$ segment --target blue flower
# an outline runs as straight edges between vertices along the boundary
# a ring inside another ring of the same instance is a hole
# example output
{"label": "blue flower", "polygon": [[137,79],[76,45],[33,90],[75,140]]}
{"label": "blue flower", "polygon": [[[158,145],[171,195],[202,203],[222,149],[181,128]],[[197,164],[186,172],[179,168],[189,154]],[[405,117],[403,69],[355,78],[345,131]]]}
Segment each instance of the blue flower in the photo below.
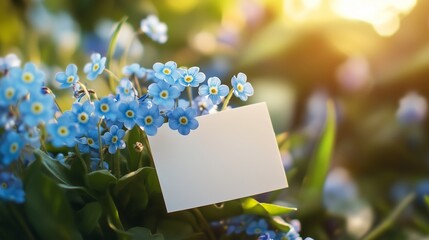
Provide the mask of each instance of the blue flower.
{"label": "blue flower", "polygon": [[101,74],[104,70],[105,69],[106,57],[100,57],[102,56],[98,53],[93,53],[91,56],[91,62],[86,64],[84,67],[84,71],[87,75],[87,78],[90,80],[94,80],[98,77],[97,76]]}
{"label": "blue flower", "polygon": [[198,121],[195,119],[196,115],[196,111],[194,109],[190,108],[186,109],[186,112],[184,109],[177,107],[174,111],[170,112],[168,116],[169,118],[169,127],[174,130],[178,130],[180,134],[184,135],[188,135],[190,132],[190,130],[195,130],[199,125]]}
{"label": "blue flower", "polygon": [[250,223],[249,224],[246,229],[246,234],[250,235],[261,234],[267,231],[268,229],[268,224],[265,219],[259,219],[259,221],[253,221]]}
{"label": "blue flower", "polygon": [[399,122],[403,124],[417,124],[422,122],[425,120],[427,113],[427,101],[425,97],[415,92],[408,92],[405,96],[400,99],[399,106],[396,113],[396,117]]}
{"label": "blue flower", "polygon": [[255,93],[251,84],[247,82],[247,76],[243,73],[239,72],[241,73],[238,73],[237,77],[235,76],[231,79],[231,83],[234,89],[234,95],[239,98],[243,101],[245,101],[249,98],[248,97],[253,95]]}
{"label": "blue flower", "polygon": [[23,203],[25,200],[25,193],[23,189],[23,185],[21,179],[17,178],[12,174],[7,172],[1,172],[0,175],[0,199],[17,203]]}
{"label": "blue flower", "polygon": [[182,76],[178,80],[181,85],[185,86],[198,87],[200,83],[204,82],[204,81],[206,77],[204,73],[200,72],[198,67],[191,67],[191,68],[184,70],[186,69],[179,69],[179,73],[180,72]]}
{"label": "blue flower", "polygon": [[69,64],[66,69],[65,72],[60,72],[55,75],[55,80],[61,84],[60,87],[61,88],[68,88],[74,85],[78,80],[79,82],[79,77],[77,73],[78,69],[76,65],[74,64]]}
{"label": "blue flower", "polygon": [[144,131],[148,134],[146,135],[152,136],[156,135],[157,131],[157,129],[164,123],[164,119],[165,118],[160,115],[158,107],[154,106],[150,108],[144,107],[140,108],[140,110],[138,114],[138,117],[136,121],[138,125],[144,128]]}
{"label": "blue flower", "polygon": [[99,116],[100,117],[104,117],[111,120],[116,120],[117,114],[117,106],[113,97],[110,97],[108,96],[94,102],[95,108],[95,115]]}
{"label": "blue flower", "polygon": [[137,94],[135,89],[133,86],[132,82],[128,79],[122,79],[116,89],[116,93],[119,95],[118,100],[123,101],[131,101],[135,100]]}
{"label": "blue flower", "polygon": [[124,149],[126,146],[125,142],[121,139],[124,137],[125,133],[125,131],[121,129],[120,129],[115,125],[113,125],[110,129],[110,131],[105,133],[102,137],[104,141],[105,144],[109,146],[108,149],[109,153],[113,154],[116,153],[117,149]]}
{"label": "blue flower", "polygon": [[181,76],[177,69],[177,64],[173,61],[168,61],[168,62],[164,64],[158,62],[153,65],[153,69],[155,72],[155,77],[162,80],[166,81],[168,84],[173,85]]}
{"label": "blue flower", "polygon": [[0,159],[0,164],[4,166],[9,166],[13,161],[17,160],[20,154],[22,149],[24,146],[24,142],[21,136],[17,133],[13,131],[8,131],[4,137],[3,136],[2,143],[0,149],[0,153],[2,157]]}
{"label": "blue flower", "polygon": [[84,133],[91,128],[95,127],[98,121],[96,117],[93,115],[94,109],[94,105],[88,101],[87,100],[84,104],[78,103],[74,103],[72,106],[72,115],[70,115],[72,119],[72,121],[78,124],[78,129],[80,133]]}
{"label": "blue flower", "polygon": [[221,84],[221,80],[216,77],[212,77],[207,80],[207,85],[201,85],[199,88],[199,95],[202,96],[208,96],[210,100],[211,100],[213,104],[218,104],[222,101],[221,97],[226,97],[224,96],[228,95],[229,90],[228,86]]}
{"label": "blue flower", "polygon": [[33,63],[26,63],[23,69],[19,68],[11,68],[9,73],[11,78],[19,84],[29,91],[39,91],[43,84],[45,75],[42,71],[39,71]]}
{"label": "blue flower", "polygon": [[275,232],[270,230],[268,230],[258,237],[258,240],[274,240],[276,236]]}
{"label": "blue flower", "polygon": [[13,54],[9,54],[2,58],[0,58],[0,72],[6,72],[10,69],[14,67],[20,67],[21,63],[21,61],[16,55],[12,53]]}
{"label": "blue flower", "polygon": [[139,64],[135,63],[132,64],[127,66],[126,65],[123,69],[123,71],[122,71],[125,76],[130,77],[134,75],[135,76],[138,78],[142,78],[145,76],[146,72],[145,68],[142,67],[141,68]]}
{"label": "blue flower", "polygon": [[130,102],[123,102],[119,104],[118,109],[119,114],[118,116],[118,120],[123,123],[124,123],[124,126],[128,129],[132,129],[135,124],[135,123],[137,116],[139,105],[137,101],[132,101]]}
{"label": "blue flower", "polygon": [[168,37],[167,36],[167,31],[168,29],[166,24],[162,22],[160,22],[157,16],[154,15],[150,15],[141,21],[141,25],[140,27],[143,33],[144,33],[148,36],[154,41],[161,43],[161,44],[166,42]]}
{"label": "blue flower", "polygon": [[0,79],[0,106],[8,106],[16,104],[20,98],[24,96],[26,94],[26,90],[24,89],[22,85],[18,84],[11,79],[7,77],[3,77],[5,78]]}
{"label": "blue flower", "polygon": [[148,88],[148,91],[149,95],[153,97],[153,103],[158,105],[163,106],[168,109],[169,109],[173,108],[174,104],[174,100],[180,96],[180,92],[176,87],[172,86],[171,86],[167,83],[163,81],[159,81],[161,82],[151,84]]}
{"label": "blue flower", "polygon": [[64,146],[71,147],[75,146],[76,142],[75,139],[77,135],[77,128],[76,123],[72,121],[70,116],[68,116],[72,113],[68,112],[70,114],[64,113],[62,116],[58,118],[58,122],[56,123],[51,123],[47,125],[47,131],[51,137],[51,142],[53,146],[58,147]]}
{"label": "blue flower", "polygon": [[98,129],[97,128],[93,128],[95,129],[92,129],[84,136],[77,139],[78,147],[79,151],[83,152],[84,153],[89,153],[91,149],[99,149]]}
{"label": "blue flower", "polygon": [[52,119],[54,114],[53,107],[54,101],[52,95],[36,94],[32,93],[29,100],[23,101],[19,106],[20,113],[22,114],[22,118],[24,123],[31,127],[33,127],[43,122],[45,123]]}

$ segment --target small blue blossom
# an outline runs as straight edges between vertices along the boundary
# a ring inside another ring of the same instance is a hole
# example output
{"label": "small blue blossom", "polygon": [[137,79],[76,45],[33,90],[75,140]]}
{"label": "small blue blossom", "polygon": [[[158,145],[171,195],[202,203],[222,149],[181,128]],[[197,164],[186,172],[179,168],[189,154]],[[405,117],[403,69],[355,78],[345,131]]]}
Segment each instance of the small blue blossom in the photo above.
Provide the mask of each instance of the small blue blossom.
{"label": "small blue blossom", "polygon": [[153,69],[155,72],[155,77],[164,81],[171,85],[173,85],[181,76],[177,69],[177,64],[173,61],[168,61],[168,62],[164,64],[158,62],[153,65]]}
{"label": "small blue blossom", "polygon": [[141,107],[139,113],[138,112],[138,117],[136,121],[139,126],[143,127],[147,135],[152,136],[156,135],[157,131],[157,129],[164,123],[164,119],[165,118],[160,115],[159,110],[157,106],[154,106],[150,108],[145,107]]}
{"label": "small blue blossom", "polygon": [[251,84],[247,82],[247,76],[243,73],[239,72],[237,76],[233,76],[231,80],[231,83],[234,89],[234,95],[239,98],[243,101],[245,101],[249,98],[248,97],[253,95],[254,94],[254,90]]}
{"label": "small blue blossom", "polygon": [[257,221],[253,221],[250,223],[249,224],[246,229],[246,234],[251,235],[256,235],[261,234],[267,231],[268,229],[268,224],[265,219],[260,219]]}
{"label": "small blue blossom", "polygon": [[100,116],[98,117],[103,117],[107,118],[111,120],[116,120],[117,114],[117,106],[113,97],[108,96],[94,102],[95,108],[95,115]]}
{"label": "small blue blossom", "polygon": [[79,151],[83,152],[84,153],[89,153],[91,149],[99,149],[98,129],[96,128],[89,130],[88,133],[84,136],[79,138],[77,141]]}
{"label": "small blue blossom", "polygon": [[13,131],[8,131],[4,137],[2,139],[2,143],[0,147],[0,154],[1,156],[0,161],[0,165],[5,166],[9,166],[13,161],[17,160],[20,155],[21,151],[24,146],[24,142],[22,137],[17,133]]}
{"label": "small blue blossom", "polygon": [[403,97],[402,97],[399,103],[399,107],[396,113],[396,117],[398,121],[403,124],[416,124],[420,123],[424,121],[427,114],[427,101],[425,97],[415,92],[409,92]]}
{"label": "small blue blossom", "polygon": [[20,98],[24,96],[26,94],[26,90],[22,85],[18,84],[11,79],[7,77],[3,77],[5,78],[0,79],[0,106],[8,106],[16,104]]}
{"label": "small blue blossom", "polygon": [[121,139],[125,136],[125,131],[121,129],[120,129],[115,125],[113,125],[110,129],[110,131],[106,132],[102,137],[105,144],[109,146],[108,149],[109,153],[113,154],[116,153],[117,149],[124,149],[126,146],[125,142]]}
{"label": "small blue blossom", "polygon": [[194,87],[198,87],[200,83],[204,82],[204,81],[206,77],[204,73],[198,71],[201,70],[197,67],[192,67],[188,69],[179,69],[179,71],[181,74],[181,76],[178,81],[179,81],[180,84],[186,87],[189,86]]}
{"label": "small blue blossom", "polygon": [[95,127],[98,121],[96,117],[93,114],[94,110],[94,106],[91,102],[87,101],[83,104],[82,104],[78,102],[73,104],[71,112],[72,112],[72,116],[71,114],[72,121],[78,124],[78,130],[80,133],[84,133],[90,129]]}
{"label": "small blue blossom", "polygon": [[22,114],[22,119],[25,124],[31,127],[33,127],[41,123],[45,123],[52,119],[54,114],[53,108],[54,102],[52,95],[35,94],[33,93],[28,100],[23,101],[19,106],[20,113]]}
{"label": "small blue blossom", "polygon": [[276,236],[275,232],[270,230],[266,232],[265,232],[257,238],[259,239],[257,240],[274,240]]}
{"label": "small blue blossom", "polygon": [[34,64],[32,63],[26,63],[23,69],[19,68],[11,68],[9,74],[11,79],[22,86],[29,91],[39,91],[43,84],[45,76],[43,72],[38,70]]}
{"label": "small blue blossom", "polygon": [[29,128],[23,124],[18,127],[18,133],[22,136],[26,143],[34,148],[40,148],[41,143],[40,142],[40,131],[38,127],[33,127]]}
{"label": "small blue blossom", "polygon": [[14,54],[9,54],[2,58],[0,58],[0,72],[6,73],[9,69],[16,67],[20,67],[21,63],[21,60]]}
{"label": "small blue blossom", "polygon": [[118,120],[123,123],[126,128],[129,129],[133,128],[136,122],[139,105],[137,101],[133,101],[129,102],[123,102],[119,104],[118,109],[119,114],[118,116]]}
{"label": "small blue blossom", "polygon": [[148,36],[152,39],[152,40],[162,44],[166,42],[168,37],[167,35],[167,31],[168,29],[166,24],[162,22],[160,22],[157,16],[153,15],[150,15],[141,21],[140,30]]}
{"label": "small blue blossom", "polygon": [[224,96],[228,95],[229,90],[228,86],[221,84],[221,80],[216,77],[212,77],[207,80],[207,85],[201,85],[199,88],[199,95],[202,96],[208,96],[210,100],[211,100],[213,104],[218,104],[222,101],[221,97],[226,97]]}
{"label": "small blue blossom", "polygon": [[146,72],[145,68],[142,67],[141,68],[139,64],[135,63],[132,64],[127,66],[126,65],[123,69],[123,71],[122,71],[125,76],[130,77],[134,75],[135,76],[138,78],[142,78],[145,76]]}
{"label": "small blue blossom", "polygon": [[132,83],[129,79],[124,79],[126,78],[122,79],[116,89],[116,93],[119,95],[118,100],[123,102],[124,101],[132,101],[136,99],[137,93]]}
{"label": "small blue blossom", "polygon": [[69,64],[66,69],[65,72],[60,72],[55,75],[55,80],[61,84],[60,87],[61,88],[68,88],[74,85],[78,80],[79,82],[79,77],[77,73],[78,69],[76,65],[74,64]]}
{"label": "small blue blossom", "polygon": [[70,116],[68,116],[72,113],[68,112],[69,114],[65,113],[60,117],[58,118],[58,122],[56,123],[51,123],[47,125],[47,131],[51,137],[51,141],[52,145],[56,147],[60,147],[64,146],[71,147],[75,146],[76,142],[75,139],[77,135],[77,128],[76,123],[72,121]]}
{"label": "small blue blossom", "polygon": [[10,112],[8,107],[0,105],[0,127],[4,127],[6,130],[11,128],[15,125],[16,121],[16,116]]}
{"label": "small blue blossom", "polygon": [[17,203],[23,203],[25,200],[25,193],[23,189],[23,185],[21,179],[17,178],[12,174],[7,172],[1,172],[0,175],[0,199]]}
{"label": "small blue blossom", "polygon": [[195,119],[196,115],[196,111],[194,109],[190,108],[189,108],[185,110],[181,108],[177,108],[173,111],[168,114],[169,120],[169,127],[174,130],[178,130],[180,134],[184,135],[188,135],[190,132],[190,130],[195,130],[199,125],[198,121]]}
{"label": "small blue blossom", "polygon": [[172,86],[171,86],[167,83],[163,81],[161,81],[157,83],[152,83],[148,88],[148,94],[153,97],[152,102],[153,100],[153,103],[164,107],[168,109],[169,109],[173,108],[174,104],[174,100],[180,96],[180,92],[176,87]]}
{"label": "small blue blossom", "polygon": [[86,64],[84,67],[84,71],[86,75],[87,73],[87,79],[91,80],[95,80],[104,70],[105,69],[106,57],[100,57],[102,56],[98,53],[93,53],[91,56],[91,62]]}

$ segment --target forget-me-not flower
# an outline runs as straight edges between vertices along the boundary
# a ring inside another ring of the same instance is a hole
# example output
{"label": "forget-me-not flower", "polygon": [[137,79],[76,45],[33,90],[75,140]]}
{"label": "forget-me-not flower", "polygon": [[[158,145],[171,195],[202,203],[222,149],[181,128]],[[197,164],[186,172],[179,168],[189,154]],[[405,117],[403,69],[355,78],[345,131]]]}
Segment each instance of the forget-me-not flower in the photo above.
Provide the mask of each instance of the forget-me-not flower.
{"label": "forget-me-not flower", "polygon": [[234,95],[239,98],[243,101],[245,101],[249,98],[248,97],[253,95],[254,94],[254,90],[252,86],[248,81],[247,83],[247,76],[243,73],[239,72],[237,76],[233,76],[231,80],[231,83],[234,89]]}
{"label": "forget-me-not flower", "polygon": [[155,72],[155,77],[162,80],[166,81],[168,84],[173,85],[181,76],[181,75],[177,69],[177,64],[173,61],[168,61],[168,62],[164,64],[158,62],[153,65],[153,69]]}
{"label": "forget-me-not flower", "polygon": [[0,161],[0,165],[7,166],[8,166],[19,157],[20,154],[23,147],[24,147],[24,143],[23,139],[19,134],[14,131],[8,131],[2,139],[2,143],[0,147],[0,154],[1,156]]}
{"label": "forget-me-not flower", "polygon": [[21,180],[13,175],[12,173],[5,172],[1,172],[0,175],[0,199],[17,203],[23,203],[25,200],[25,193],[23,189],[23,185]]}
{"label": "forget-me-not flower", "polygon": [[200,83],[204,82],[204,81],[206,77],[204,73],[199,71],[200,70],[199,67],[192,67],[188,69],[183,69],[179,68],[178,70],[181,74],[181,76],[178,81],[180,84],[186,87],[189,86],[194,87],[198,87]]}
{"label": "forget-me-not flower", "polygon": [[261,234],[267,231],[268,229],[268,224],[265,219],[260,219],[258,220],[257,220],[250,222],[246,229],[246,234],[250,235]]}
{"label": "forget-me-not flower", "polygon": [[198,92],[200,96],[208,96],[210,100],[211,100],[213,104],[218,104],[222,101],[221,97],[226,97],[224,96],[228,95],[229,90],[228,86],[221,84],[221,80],[219,78],[215,77],[210,77],[207,81],[207,85],[201,85],[199,88],[199,92]]}
{"label": "forget-me-not flower", "polygon": [[84,133],[90,129],[90,128],[94,128],[97,124],[98,121],[96,117],[93,115],[95,107],[94,106],[91,102],[87,101],[86,102],[82,104],[78,102],[74,103],[72,107],[70,118],[71,117],[73,122],[77,123],[79,133]]}
{"label": "forget-me-not flower", "polygon": [[196,115],[196,111],[192,108],[188,108],[185,110],[179,107],[173,111],[168,114],[169,120],[169,127],[174,130],[178,130],[180,134],[184,135],[188,135],[190,132],[190,130],[195,130],[199,125],[198,121],[195,119]]}
{"label": "forget-me-not flower", "polygon": [[52,119],[54,114],[53,108],[54,102],[52,95],[44,95],[40,93],[38,94],[33,93],[28,100],[21,102],[19,106],[19,110],[22,115],[22,119],[25,124],[31,127],[33,127],[41,123],[45,123]]}
{"label": "forget-me-not flower", "polygon": [[133,128],[136,122],[139,105],[137,101],[135,99],[134,101],[126,102],[121,102],[118,107],[118,113],[119,113],[118,117],[118,121],[122,122],[127,129],[129,129]]}
{"label": "forget-me-not flower", "polygon": [[43,84],[45,76],[43,72],[37,69],[35,65],[32,63],[26,63],[23,69],[16,67],[10,69],[9,74],[11,79],[19,84],[20,84],[26,89],[31,92],[35,91],[39,91]]}
{"label": "forget-me-not flower", "polygon": [[0,58],[0,72],[5,72],[14,67],[20,67],[21,65],[21,61],[15,54],[11,53],[12,54],[9,54],[4,57]]}
{"label": "forget-me-not flower", "polygon": [[159,81],[158,83],[152,83],[148,88],[148,94],[153,97],[152,102],[153,100],[153,103],[164,107],[168,109],[169,109],[173,108],[174,104],[174,100],[180,96],[180,92],[175,86],[171,86],[167,83],[163,81]]}
{"label": "forget-me-not flower", "polygon": [[154,106],[150,108],[145,107],[141,107],[139,110],[138,117],[136,121],[139,126],[143,127],[146,134],[150,136],[153,136],[157,133],[157,129],[164,123],[164,119],[165,118],[160,115],[159,110],[157,106]]}
{"label": "forget-me-not flower", "polygon": [[123,102],[124,101],[134,101],[137,95],[135,88],[134,88],[132,83],[129,79],[123,78],[119,83],[119,84],[116,89],[116,93],[119,95],[118,100]]}
{"label": "forget-me-not flower", "polygon": [[60,117],[58,118],[57,123],[51,123],[47,125],[47,132],[49,133],[52,145],[56,147],[67,146],[67,147],[71,147],[75,146],[76,142],[75,139],[77,135],[78,132],[76,123],[71,120],[72,119],[70,115],[72,115],[71,112],[67,112],[69,113],[65,113]]}
{"label": "forget-me-not flower", "polygon": [[86,64],[84,67],[84,71],[86,75],[87,73],[87,78],[90,80],[95,80],[104,70],[105,69],[106,57],[100,57],[102,56],[98,53],[93,53],[91,56],[91,62]]}
{"label": "forget-me-not flower", "polygon": [[167,31],[168,29],[166,24],[162,22],[161,23],[156,15],[150,15],[141,21],[141,23],[140,27],[143,33],[144,33],[148,36],[153,40],[162,44],[166,42],[168,37],[167,35]]}
{"label": "forget-me-not flower", "polygon": [[117,149],[124,149],[126,146],[125,142],[121,139],[125,136],[125,131],[121,129],[117,128],[119,127],[115,125],[113,125],[108,132],[105,133],[102,137],[105,144],[109,146],[108,149],[109,153],[113,154],[116,153]]}
{"label": "forget-me-not flower", "polygon": [[5,78],[0,79],[0,106],[8,106],[16,104],[20,98],[24,96],[26,94],[26,90],[25,89],[22,85],[18,84],[11,79],[7,77],[3,77]]}
{"label": "forget-me-not flower", "polygon": [[86,133],[85,136],[78,138],[77,140],[79,152],[80,151],[84,153],[89,153],[91,149],[99,149],[98,129],[96,128],[89,130],[87,134]]}
{"label": "forget-me-not flower", "polygon": [[144,77],[146,73],[146,69],[142,67],[137,63],[134,63],[130,65],[124,67],[122,71],[125,76],[130,77],[134,75],[135,76],[138,78],[142,78]]}
{"label": "forget-me-not flower", "polygon": [[66,68],[65,72],[58,72],[55,76],[55,80],[60,83],[60,88],[68,88],[74,85],[78,80],[79,82],[79,77],[77,73],[78,69],[76,65],[74,64],[69,64]]}
{"label": "forget-me-not flower", "polygon": [[94,101],[95,111],[95,115],[100,116],[98,117],[103,117],[107,118],[111,120],[116,120],[117,114],[117,106],[115,101],[113,97],[109,96],[108,96],[98,100]]}

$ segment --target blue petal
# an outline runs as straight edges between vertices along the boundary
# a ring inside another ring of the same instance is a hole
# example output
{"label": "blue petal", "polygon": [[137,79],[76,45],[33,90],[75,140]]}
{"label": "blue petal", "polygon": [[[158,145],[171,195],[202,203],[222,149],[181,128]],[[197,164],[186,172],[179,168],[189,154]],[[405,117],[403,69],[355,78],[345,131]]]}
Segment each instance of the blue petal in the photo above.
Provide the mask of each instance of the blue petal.
{"label": "blue petal", "polygon": [[215,77],[210,77],[207,82],[209,87],[214,86],[219,86],[221,84],[221,80],[219,78]]}
{"label": "blue petal", "polygon": [[170,117],[169,122],[169,126],[171,129],[176,130],[181,126],[177,120],[175,119],[171,119]]}
{"label": "blue petal", "polygon": [[201,96],[205,96],[209,95],[209,87],[206,85],[201,85],[198,90],[198,94]]}
{"label": "blue petal", "polygon": [[75,75],[77,73],[78,69],[76,65],[74,64],[69,64],[66,69],[65,73],[68,75]]}
{"label": "blue petal", "polygon": [[188,127],[182,126],[178,128],[179,133],[183,135],[188,135],[190,133],[190,129]]}
{"label": "blue petal", "polygon": [[248,96],[250,96],[254,94],[254,90],[251,84],[247,82],[246,83],[244,86],[244,93]]}
{"label": "blue petal", "polygon": [[155,72],[161,72],[163,70],[164,66],[164,64],[158,62],[153,65],[153,70],[154,68]]}
{"label": "blue petal", "polygon": [[67,78],[67,76],[64,72],[60,72],[56,74],[55,77],[56,81],[60,83],[62,83],[66,82]]}
{"label": "blue petal", "polygon": [[218,90],[219,90],[219,94],[218,92],[219,95],[224,97],[224,96],[228,95],[229,91],[229,87],[225,85],[221,85]]}

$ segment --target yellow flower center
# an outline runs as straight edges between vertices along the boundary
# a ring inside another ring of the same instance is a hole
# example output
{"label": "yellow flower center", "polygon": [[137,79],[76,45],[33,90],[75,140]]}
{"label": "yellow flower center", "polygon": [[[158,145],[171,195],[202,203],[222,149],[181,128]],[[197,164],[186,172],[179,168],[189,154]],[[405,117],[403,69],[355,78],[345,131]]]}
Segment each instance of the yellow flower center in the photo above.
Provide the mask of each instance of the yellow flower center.
{"label": "yellow flower center", "polygon": [[215,87],[210,87],[210,94],[216,95],[218,93],[218,89]]}
{"label": "yellow flower center", "polygon": [[12,154],[16,152],[18,149],[18,144],[17,143],[13,143],[12,145],[11,143],[10,149],[10,153],[12,153]]}
{"label": "yellow flower center", "polygon": [[2,182],[1,185],[2,188],[4,189],[8,188],[8,184],[6,182]]}
{"label": "yellow flower center", "polygon": [[67,83],[72,83],[74,79],[74,77],[73,76],[69,76],[67,79]]}
{"label": "yellow flower center", "polygon": [[98,70],[99,68],[99,64],[94,64],[92,69],[93,69],[94,72]]}
{"label": "yellow flower center", "polygon": [[88,114],[86,113],[80,113],[78,117],[79,122],[84,123],[86,123],[88,120]]}
{"label": "yellow flower center", "polygon": [[130,110],[127,110],[126,112],[126,116],[130,118],[134,117],[134,112]]}
{"label": "yellow flower center", "polygon": [[87,141],[88,144],[91,145],[94,143],[93,139],[92,138],[88,138]]}
{"label": "yellow flower center", "polygon": [[164,90],[160,93],[161,98],[166,99],[168,96],[168,91]]}
{"label": "yellow flower center", "polygon": [[33,82],[34,78],[34,76],[30,73],[27,72],[23,74],[22,78],[24,82],[29,83]]}
{"label": "yellow flower center", "polygon": [[68,134],[68,129],[66,127],[62,126],[58,128],[57,133],[61,136],[67,136]]}
{"label": "yellow flower center", "polygon": [[242,92],[244,89],[243,85],[239,83],[238,85],[237,83],[237,90],[240,92]]}
{"label": "yellow flower center", "polygon": [[101,106],[100,107],[103,112],[107,112],[109,110],[109,106],[106,104],[101,104]]}
{"label": "yellow flower center", "polygon": [[7,99],[11,99],[14,95],[15,91],[14,88],[10,87],[8,89],[7,87],[5,94]]}
{"label": "yellow flower center", "polygon": [[189,83],[192,82],[193,78],[193,77],[188,75],[184,78],[185,82]]}
{"label": "yellow flower center", "polygon": [[153,118],[151,116],[147,116],[145,119],[145,123],[148,125],[149,125],[153,122]]}
{"label": "yellow flower center", "polygon": [[118,141],[118,137],[117,136],[113,136],[112,139],[112,143],[116,143]]}
{"label": "yellow flower center", "polygon": [[165,75],[170,75],[171,74],[171,70],[169,68],[165,68],[164,67],[163,72]]}
{"label": "yellow flower center", "polygon": [[39,102],[35,102],[37,103],[33,103],[31,109],[34,114],[40,114],[38,113],[42,112],[43,108],[43,105]]}
{"label": "yellow flower center", "polygon": [[187,117],[183,116],[179,118],[179,120],[180,124],[185,125],[189,122],[188,121]]}

